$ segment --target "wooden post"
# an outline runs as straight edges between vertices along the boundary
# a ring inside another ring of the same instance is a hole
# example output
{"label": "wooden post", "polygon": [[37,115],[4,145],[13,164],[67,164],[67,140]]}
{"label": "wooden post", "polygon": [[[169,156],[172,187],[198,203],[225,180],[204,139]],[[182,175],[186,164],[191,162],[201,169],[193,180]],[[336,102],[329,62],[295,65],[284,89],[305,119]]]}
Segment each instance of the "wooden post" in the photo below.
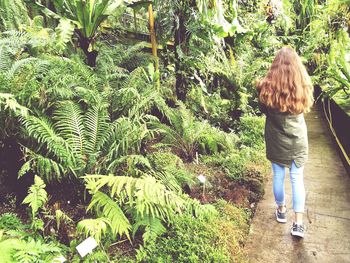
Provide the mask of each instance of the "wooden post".
{"label": "wooden post", "polygon": [[136,34],[137,31],[137,22],[136,11],[134,8],[133,12],[134,14],[134,28]]}
{"label": "wooden post", "polygon": [[153,8],[152,4],[149,4],[148,8],[149,16],[149,23],[150,33],[152,48],[152,53],[156,60],[156,62],[155,69],[157,73],[159,69],[159,65],[157,53],[157,44],[155,30],[154,25],[154,21]]}

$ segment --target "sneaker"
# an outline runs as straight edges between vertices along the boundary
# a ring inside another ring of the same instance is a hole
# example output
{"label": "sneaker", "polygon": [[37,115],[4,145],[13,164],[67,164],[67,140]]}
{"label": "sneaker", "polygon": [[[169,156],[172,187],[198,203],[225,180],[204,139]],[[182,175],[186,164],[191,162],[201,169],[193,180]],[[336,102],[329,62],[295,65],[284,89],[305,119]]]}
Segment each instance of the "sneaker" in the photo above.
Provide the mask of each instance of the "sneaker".
{"label": "sneaker", "polygon": [[283,212],[279,211],[278,207],[275,212],[276,218],[277,221],[281,223],[285,223],[287,222],[286,213],[286,209],[285,212]]}
{"label": "sneaker", "polygon": [[304,227],[302,223],[301,225],[294,222],[293,223],[293,224],[291,228],[291,234],[292,236],[296,236],[302,238],[304,237]]}

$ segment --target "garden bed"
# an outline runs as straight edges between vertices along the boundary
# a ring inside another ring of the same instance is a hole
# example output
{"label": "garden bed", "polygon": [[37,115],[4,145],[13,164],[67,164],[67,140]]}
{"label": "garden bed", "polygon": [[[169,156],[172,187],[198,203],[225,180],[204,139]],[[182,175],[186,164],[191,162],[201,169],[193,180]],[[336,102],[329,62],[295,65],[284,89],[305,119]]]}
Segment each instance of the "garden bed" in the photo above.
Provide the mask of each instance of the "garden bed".
{"label": "garden bed", "polygon": [[[230,179],[221,168],[210,165],[191,163],[185,163],[186,170],[194,175],[193,180],[197,180],[198,175],[204,175],[206,178],[206,189],[203,195],[203,185],[197,182],[191,186],[189,195],[193,198],[198,200],[203,204],[212,204],[216,206],[220,203],[224,202],[220,209],[224,209],[226,213],[234,213],[229,215],[227,219],[223,219],[220,223],[220,227],[228,228],[231,232],[227,237],[232,243],[230,248],[232,253],[243,262],[246,260],[242,249],[248,232],[250,222],[255,212],[256,204],[262,196],[263,192],[263,180],[266,169],[261,163],[256,165],[254,168],[250,167],[248,171],[237,180]],[[88,202],[88,197],[84,197],[84,193],[73,184],[68,182],[62,182],[49,185],[46,189],[49,195],[49,200],[45,208],[49,211],[61,210],[75,222],[77,222],[87,217],[86,210]],[[136,252],[143,244],[142,235],[137,234],[131,243],[126,239],[122,239],[115,242],[109,246],[108,253],[110,257],[123,258],[129,262],[135,262],[131,259],[136,257]],[[24,224],[30,224],[31,220],[29,210],[23,205],[16,205],[16,194],[8,191],[2,191],[0,194],[3,197],[0,204],[0,215],[9,214],[16,214]],[[76,227],[72,225],[62,226],[58,232],[55,228],[56,221],[49,222],[44,220],[47,229],[51,229],[52,233],[46,233],[45,235],[54,237],[63,244],[68,246],[72,246],[77,238],[76,231]],[[1,179],[7,179],[7,171],[2,170]],[[233,221],[232,216],[239,221],[239,225]],[[2,189],[6,189],[6,184],[4,184]]]}

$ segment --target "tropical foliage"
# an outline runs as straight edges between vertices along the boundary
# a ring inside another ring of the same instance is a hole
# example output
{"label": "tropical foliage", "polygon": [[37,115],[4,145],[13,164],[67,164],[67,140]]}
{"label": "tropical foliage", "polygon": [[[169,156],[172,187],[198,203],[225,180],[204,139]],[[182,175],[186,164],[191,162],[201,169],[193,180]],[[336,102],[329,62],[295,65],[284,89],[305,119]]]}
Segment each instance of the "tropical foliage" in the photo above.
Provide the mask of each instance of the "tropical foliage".
{"label": "tropical foliage", "polygon": [[[0,262],[51,262],[62,255],[70,262],[81,262],[75,247],[85,238],[93,237],[99,245],[91,254],[85,257],[83,262],[247,262],[242,251],[254,205],[249,203],[258,200],[262,193],[262,178],[266,168],[264,156],[264,119],[259,111],[255,83],[268,69],[276,51],[285,45],[293,46],[301,56],[314,80],[323,90],[323,95],[349,102],[350,86],[350,6],[348,0],[333,0],[325,2],[284,0],[280,1],[180,0],[135,1],[103,0],[52,0],[48,1],[2,0],[0,4],[0,152],[0,211],[5,211],[0,217]],[[149,29],[148,14],[154,14],[158,56],[150,52],[150,36],[137,28]],[[244,202],[239,202],[231,196],[241,194]],[[21,218],[12,212],[22,210]]]}

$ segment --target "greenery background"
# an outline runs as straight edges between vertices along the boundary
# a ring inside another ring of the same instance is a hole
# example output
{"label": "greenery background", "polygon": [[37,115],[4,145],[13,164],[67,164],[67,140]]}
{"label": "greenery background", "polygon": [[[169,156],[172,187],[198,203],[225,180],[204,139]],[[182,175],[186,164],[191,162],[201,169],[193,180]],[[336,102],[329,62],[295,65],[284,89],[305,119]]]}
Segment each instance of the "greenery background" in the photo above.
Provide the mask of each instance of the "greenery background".
{"label": "greenery background", "polygon": [[[262,194],[263,176],[266,172],[263,135],[264,119],[258,110],[255,81],[265,74],[277,50],[286,45],[293,46],[302,57],[315,84],[322,87],[324,96],[334,97],[344,108],[349,108],[350,76],[349,54],[350,0],[311,1],[277,0],[183,0],[179,1],[159,0],[153,1],[157,42],[162,47],[157,58],[150,53],[147,10],[149,2],[106,0],[87,1],[79,0],[3,0],[0,4],[0,160],[1,205],[0,230],[1,262],[50,262],[62,254],[70,262],[81,262],[74,248],[88,236],[93,236],[100,244],[93,254],[83,258],[85,262],[247,262],[243,247],[255,206]],[[198,175],[205,175],[205,184],[200,183]],[[137,40],[134,36],[144,38],[148,41]]]}

